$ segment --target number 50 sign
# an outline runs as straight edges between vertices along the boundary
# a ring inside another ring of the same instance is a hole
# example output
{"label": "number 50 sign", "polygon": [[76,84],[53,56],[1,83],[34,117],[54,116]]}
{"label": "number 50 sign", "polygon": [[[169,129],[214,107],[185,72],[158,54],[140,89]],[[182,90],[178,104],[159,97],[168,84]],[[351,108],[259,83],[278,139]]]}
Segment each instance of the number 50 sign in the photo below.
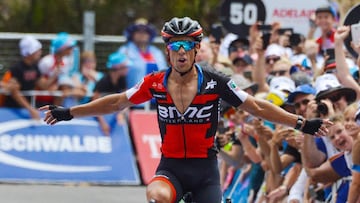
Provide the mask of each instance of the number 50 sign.
{"label": "number 50 sign", "polygon": [[224,26],[228,31],[233,33],[239,35],[239,37],[247,37],[250,26],[259,21],[265,22],[266,15],[266,11],[265,6],[261,0],[225,0],[221,7],[221,13],[220,17],[221,21]]}

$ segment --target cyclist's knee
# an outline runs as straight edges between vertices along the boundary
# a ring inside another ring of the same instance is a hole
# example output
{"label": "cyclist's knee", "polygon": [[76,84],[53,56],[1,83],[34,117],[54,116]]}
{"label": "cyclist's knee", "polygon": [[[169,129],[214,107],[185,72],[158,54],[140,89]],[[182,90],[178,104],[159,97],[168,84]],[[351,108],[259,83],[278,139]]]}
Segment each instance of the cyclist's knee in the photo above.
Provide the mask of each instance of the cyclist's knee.
{"label": "cyclist's knee", "polygon": [[161,183],[151,183],[147,188],[146,194],[147,196],[148,201],[153,200],[155,200],[156,203],[172,203],[173,195],[171,190],[168,185]]}

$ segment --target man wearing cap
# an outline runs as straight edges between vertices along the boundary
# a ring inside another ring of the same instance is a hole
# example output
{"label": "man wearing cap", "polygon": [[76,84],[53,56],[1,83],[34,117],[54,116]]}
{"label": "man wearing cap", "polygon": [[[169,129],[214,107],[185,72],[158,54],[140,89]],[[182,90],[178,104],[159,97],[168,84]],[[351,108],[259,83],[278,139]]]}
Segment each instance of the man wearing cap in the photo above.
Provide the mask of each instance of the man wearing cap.
{"label": "man wearing cap", "polygon": [[250,43],[248,39],[244,38],[238,38],[234,40],[229,44],[228,51],[228,56],[231,61],[233,61],[236,57],[246,55],[244,54],[249,54],[249,49]]}
{"label": "man wearing cap", "polygon": [[234,74],[238,74],[243,75],[248,79],[251,80],[252,76],[252,69],[253,61],[250,55],[246,54],[240,54],[234,58],[232,62],[233,64],[232,69]]}
{"label": "man wearing cap", "polygon": [[[315,82],[316,94],[316,98],[315,98],[318,103],[318,112],[320,116],[327,117],[331,116],[332,108],[335,113],[340,113],[344,111],[346,107],[357,99],[357,92],[352,88],[346,87],[341,84],[340,83],[334,74],[330,73],[326,73],[316,78]],[[319,109],[319,105],[322,103],[326,105],[326,109],[323,111]]]}
{"label": "man wearing cap", "polygon": [[131,87],[141,80],[145,75],[154,71],[164,70],[167,69],[167,64],[163,52],[158,48],[151,44],[156,36],[156,31],[154,26],[150,24],[147,20],[143,18],[139,18],[134,23],[130,25],[125,29],[124,34],[127,39],[127,43],[120,47],[118,51],[126,55],[128,59],[131,63],[127,77],[127,86]]}
{"label": "man wearing cap", "polygon": [[104,93],[108,94],[113,93],[118,93],[122,92],[127,89],[126,82],[126,78],[128,71],[129,62],[127,59],[126,55],[118,52],[114,52],[108,56],[108,60],[107,61],[106,66],[108,70],[108,73],[97,82],[94,91],[94,95],[98,93]]}
{"label": "man wearing cap", "polygon": [[315,99],[315,95],[316,91],[312,86],[311,84],[305,84],[298,86],[294,91],[290,93],[288,97],[287,102],[293,104],[295,109],[296,114],[306,117],[306,112],[307,104],[311,101]]}
{"label": "man wearing cap", "polygon": [[[127,86],[126,85],[126,78],[128,71],[129,62],[127,59],[126,55],[119,52],[114,52],[108,56],[108,59],[106,65],[108,72],[97,82],[95,86],[92,100],[94,100],[104,96],[108,94],[116,93],[120,93],[126,90]],[[108,136],[110,133],[110,127],[106,121],[102,116],[98,116],[97,119],[100,125],[101,129],[104,134]]]}
{"label": "man wearing cap", "polygon": [[18,84],[18,89],[9,96],[3,97],[3,107],[20,108],[25,108],[30,111],[30,116],[34,119],[40,119],[39,113],[30,103],[31,97],[27,96],[25,98],[20,91],[25,91],[34,90],[38,86],[43,87],[47,87],[43,80],[39,79],[41,75],[38,69],[37,64],[41,56],[42,50],[42,46],[40,42],[31,35],[27,35],[21,39],[19,43],[20,53],[22,57],[21,61],[20,61],[11,67],[9,69],[4,75],[2,80],[4,84]]}

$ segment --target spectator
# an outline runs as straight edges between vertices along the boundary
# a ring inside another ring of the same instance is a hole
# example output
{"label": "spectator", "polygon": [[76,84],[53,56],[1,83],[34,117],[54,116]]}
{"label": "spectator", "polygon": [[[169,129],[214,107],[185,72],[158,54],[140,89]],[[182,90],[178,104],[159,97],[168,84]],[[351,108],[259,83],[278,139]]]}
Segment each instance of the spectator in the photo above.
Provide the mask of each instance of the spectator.
{"label": "spectator", "polygon": [[291,47],[293,53],[290,59],[293,65],[298,63],[301,64],[301,63],[306,57],[306,56],[304,52],[304,47],[306,39],[303,34],[298,33],[294,33],[290,35],[289,40],[289,47]]}
{"label": "spectator", "polygon": [[240,56],[245,56],[243,55],[249,54],[249,50],[250,42],[245,38],[238,38],[234,40],[229,44],[228,51],[228,59],[229,57],[230,61],[234,61],[234,59]]}
{"label": "spectator", "polygon": [[[209,36],[209,41],[212,51],[214,55],[214,59],[217,59],[220,55],[220,57],[223,56],[219,54],[220,50],[220,46],[224,37],[224,33],[222,25],[220,23],[216,23],[211,25]],[[225,56],[227,56],[226,54]]]}
{"label": "spectator", "polygon": [[3,97],[3,107],[20,108],[25,108],[29,111],[31,118],[36,119],[40,119],[39,113],[30,102],[31,96],[25,96],[19,91],[35,90],[36,87],[40,87],[44,88],[47,85],[45,81],[41,79],[41,75],[38,69],[37,65],[42,53],[42,44],[36,39],[32,35],[27,35],[20,40],[19,44],[20,52],[22,59],[17,63],[11,67],[9,69],[4,75],[2,81],[4,85],[2,86],[10,85],[14,86],[15,85],[17,86],[16,91],[14,90],[10,96]]}
{"label": "spectator", "polygon": [[318,103],[317,112],[319,116],[324,117],[331,116],[333,111],[335,113],[340,113],[344,111],[347,106],[356,100],[357,94],[355,90],[351,88],[341,85],[334,74],[330,73],[327,73],[323,75],[318,77],[315,82],[315,86],[317,93],[315,98]]}
{"label": "spectator", "polygon": [[86,96],[80,99],[79,103],[85,103],[90,101],[96,84],[103,76],[104,75],[103,73],[96,70],[96,62],[97,62],[95,53],[90,51],[85,51],[81,54],[80,61],[80,72],[74,74],[73,78],[74,78],[76,86],[81,87],[86,89]]}
{"label": "spectator", "polygon": [[119,48],[119,52],[125,54],[131,63],[127,77],[127,87],[132,87],[138,83],[145,75],[154,71],[163,70],[167,69],[167,64],[163,52],[155,46],[152,43],[156,35],[156,31],[153,25],[149,24],[146,19],[141,18],[136,20],[134,24],[129,25],[125,30],[124,35],[126,36],[127,40],[126,44],[125,44]]}
{"label": "spectator", "polygon": [[252,79],[251,75],[253,70],[252,71],[253,62],[252,57],[251,59],[250,55],[244,54],[246,55],[240,55],[236,56],[232,62],[233,64],[232,69],[235,74],[237,74],[244,75],[247,79],[251,80]]}
{"label": "spectator", "polygon": [[316,26],[320,28],[321,32],[321,36],[315,41],[319,44],[319,52],[324,51],[324,50],[334,48],[334,39],[335,29],[334,29],[336,21],[336,12],[333,7],[326,5],[327,6],[322,6],[317,8],[315,11],[315,22]]}
{"label": "spectator", "polygon": [[52,53],[45,56],[40,60],[39,65],[39,69],[42,75],[47,78],[50,85],[48,86],[47,90],[53,91],[56,90],[60,90],[64,93],[62,97],[56,98],[53,96],[41,96],[37,97],[37,105],[52,104],[59,104],[63,105],[64,99],[69,96],[79,98],[85,96],[86,92],[84,88],[74,86],[74,82],[71,78],[71,72],[73,61],[70,60],[69,56],[72,55],[72,52],[77,42],[66,33],[59,33],[56,37],[51,43]]}
{"label": "spectator", "polygon": [[301,60],[301,65],[306,68],[311,69],[313,73],[313,75],[318,75],[320,71],[323,66],[324,62],[324,56],[318,52],[319,48],[319,44],[317,44],[315,40],[309,39],[308,38],[305,42],[304,47],[304,53],[306,54],[306,58],[302,61]]}
{"label": "spectator", "polygon": [[195,58],[195,62],[201,65],[202,66],[209,67],[213,68],[215,63],[215,60],[213,50],[211,49],[211,45],[208,40],[203,40],[200,44],[200,49],[197,54]]}
{"label": "spectator", "polygon": [[343,122],[345,118],[341,115],[336,115],[329,118],[335,124],[329,128],[329,132],[327,135],[330,139],[334,146],[342,152],[332,157],[327,161],[323,163],[320,167],[316,168],[305,168],[308,175],[313,181],[318,182],[325,183],[323,184],[333,183],[332,190],[332,202],[341,203],[346,202],[348,193],[349,183],[349,176],[351,176],[351,172],[352,162],[351,154],[353,143],[353,139],[345,128]]}
{"label": "spectator", "polygon": [[309,102],[314,100],[316,91],[312,86],[311,84],[304,84],[304,85],[297,86],[295,90],[290,93],[288,97],[287,102],[293,104],[295,109],[295,113],[298,115],[301,115],[305,117],[309,117],[306,114],[307,106],[309,103]]}
{"label": "spectator", "polygon": [[[126,55],[119,52],[114,52],[108,56],[108,60],[106,65],[108,69],[108,73],[101,78],[96,84],[94,89],[93,100],[97,99],[105,95],[113,93],[120,93],[126,90],[126,77],[128,72],[129,62],[126,57]],[[110,135],[111,128],[102,116],[98,116],[97,119],[99,122],[101,129],[106,136]]]}

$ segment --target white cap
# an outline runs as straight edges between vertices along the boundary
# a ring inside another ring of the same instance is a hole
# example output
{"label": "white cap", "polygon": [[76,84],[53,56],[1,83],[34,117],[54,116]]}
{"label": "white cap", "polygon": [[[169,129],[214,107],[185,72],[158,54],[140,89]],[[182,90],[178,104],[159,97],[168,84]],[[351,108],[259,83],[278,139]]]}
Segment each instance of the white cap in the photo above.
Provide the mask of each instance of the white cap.
{"label": "white cap", "polygon": [[34,53],[42,48],[42,44],[36,39],[32,36],[30,35],[26,35],[25,37],[20,40],[19,44],[20,52],[23,57],[26,57]]}
{"label": "white cap", "polygon": [[284,90],[289,92],[293,92],[294,91],[296,87],[295,86],[295,82],[291,79],[289,77],[283,76],[276,76],[278,77],[273,77],[270,82],[270,91],[275,90],[273,89],[284,91]]}
{"label": "white cap", "polygon": [[265,57],[274,55],[277,56],[286,56],[286,52],[284,48],[284,47],[281,46],[277,44],[273,43],[274,44],[270,44],[267,48],[265,52],[265,56],[267,56]]}

